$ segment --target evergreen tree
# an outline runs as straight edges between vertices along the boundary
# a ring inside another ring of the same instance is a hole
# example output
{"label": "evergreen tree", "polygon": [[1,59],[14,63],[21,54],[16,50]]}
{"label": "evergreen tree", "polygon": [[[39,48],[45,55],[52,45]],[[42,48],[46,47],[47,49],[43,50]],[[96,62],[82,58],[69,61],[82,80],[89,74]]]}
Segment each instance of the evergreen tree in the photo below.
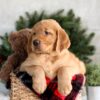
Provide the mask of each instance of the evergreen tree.
{"label": "evergreen tree", "polygon": [[[16,22],[16,30],[19,30],[25,28],[32,28],[34,24],[43,19],[55,19],[62,27],[67,32],[69,36],[71,41],[71,45],[70,50],[71,51],[77,55],[75,56],[77,56],[86,63],[92,62],[91,61],[90,56],[94,54],[95,50],[95,47],[94,46],[90,44],[93,37],[94,37],[94,33],[87,34],[86,31],[86,29],[82,27],[81,19],[80,17],[76,17],[73,11],[74,10],[68,10],[70,11],[66,14],[62,13],[64,12],[64,10],[60,10],[55,13],[51,14],[47,14],[45,13],[47,12],[43,11],[40,13],[39,13],[36,11],[30,14],[31,13],[26,12],[25,16],[20,16],[18,20]],[[0,46],[0,54],[1,58],[3,55],[5,58],[12,53],[10,46],[7,39],[8,39],[8,36],[6,35],[3,37],[1,37],[2,41],[2,44]]]}
{"label": "evergreen tree", "polygon": [[10,45],[8,41],[8,35],[7,32],[4,36],[0,36],[1,42],[2,42],[0,46],[0,67],[1,67],[3,63],[4,63],[7,58],[12,52]]}

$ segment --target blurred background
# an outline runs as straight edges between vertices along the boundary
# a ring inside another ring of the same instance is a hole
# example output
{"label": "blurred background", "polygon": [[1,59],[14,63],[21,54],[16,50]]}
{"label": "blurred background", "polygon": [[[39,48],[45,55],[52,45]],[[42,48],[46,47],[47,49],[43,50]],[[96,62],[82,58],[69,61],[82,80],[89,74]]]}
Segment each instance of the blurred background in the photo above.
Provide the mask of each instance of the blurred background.
{"label": "blurred background", "polygon": [[0,0],[0,35],[2,35],[6,32],[10,32],[14,30],[15,30],[15,21],[18,20],[18,19],[20,15],[24,15],[25,12],[30,12],[30,13],[35,11],[42,12],[40,11],[45,10],[48,14],[58,11],[56,10],[64,9],[66,13],[69,9],[73,9],[75,13],[75,15],[81,17],[82,23],[83,26],[87,28],[89,32],[94,32],[96,33],[94,38],[93,38],[92,42],[96,47],[96,51],[94,56],[93,57],[93,61],[97,63],[99,63],[100,53],[100,43],[99,45],[100,39],[99,40],[100,34],[99,35],[100,29],[100,27],[99,29],[100,23],[99,19],[100,15],[99,11],[100,7],[100,1],[98,0],[71,0],[73,1],[67,0],[53,0],[55,1],[47,0],[16,0]]}
{"label": "blurred background", "polygon": [[[100,15],[100,1],[98,0],[0,0],[0,37],[1,35],[0,44],[1,44],[0,51],[0,57],[1,67],[6,60],[8,56],[9,55],[10,55],[12,51],[7,40],[9,33],[13,32],[11,31],[16,31],[27,27],[31,28],[36,22],[42,19],[48,18],[52,18],[58,21],[60,24],[65,30],[69,35],[71,39],[72,43],[71,49],[70,50],[75,53],[76,53],[77,56],[84,61],[88,67],[87,68],[87,79],[88,77],[87,85],[90,86],[100,86],[100,79],[99,75],[100,69],[99,65],[100,61]],[[87,96],[85,92],[85,96],[83,92],[83,100],[86,100]],[[97,96],[97,94],[94,100],[99,100],[100,98],[98,99],[96,98]],[[92,100],[92,99],[87,98],[89,99],[87,100]],[[97,90],[100,91],[100,88]],[[7,33],[7,35],[4,34]],[[81,42],[80,43],[80,44],[77,43]],[[89,70],[92,69],[91,71]],[[76,48],[77,46],[77,50]],[[93,72],[94,70],[94,74]]]}

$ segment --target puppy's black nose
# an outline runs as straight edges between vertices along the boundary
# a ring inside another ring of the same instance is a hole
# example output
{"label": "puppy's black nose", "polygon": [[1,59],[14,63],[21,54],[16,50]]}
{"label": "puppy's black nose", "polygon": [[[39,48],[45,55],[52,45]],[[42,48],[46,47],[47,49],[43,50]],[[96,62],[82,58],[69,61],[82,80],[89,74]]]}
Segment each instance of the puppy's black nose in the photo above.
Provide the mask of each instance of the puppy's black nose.
{"label": "puppy's black nose", "polygon": [[39,46],[40,42],[39,40],[34,40],[33,43],[34,46]]}

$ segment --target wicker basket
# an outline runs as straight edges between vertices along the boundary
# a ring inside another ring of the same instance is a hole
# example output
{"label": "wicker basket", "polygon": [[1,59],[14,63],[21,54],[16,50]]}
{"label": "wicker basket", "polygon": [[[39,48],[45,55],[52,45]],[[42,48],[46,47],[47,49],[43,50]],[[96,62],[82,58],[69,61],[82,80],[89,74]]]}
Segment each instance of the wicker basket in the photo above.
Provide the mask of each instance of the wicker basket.
{"label": "wicker basket", "polygon": [[11,87],[10,100],[40,100],[34,93],[23,84],[20,80],[21,79],[18,79],[14,73],[11,73]]}

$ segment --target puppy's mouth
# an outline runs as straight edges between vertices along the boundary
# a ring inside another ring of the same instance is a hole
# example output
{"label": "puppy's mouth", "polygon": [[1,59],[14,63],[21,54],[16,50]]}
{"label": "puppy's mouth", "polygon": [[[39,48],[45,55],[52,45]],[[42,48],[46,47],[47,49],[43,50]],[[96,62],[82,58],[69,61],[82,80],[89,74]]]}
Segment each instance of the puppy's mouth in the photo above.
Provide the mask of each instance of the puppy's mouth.
{"label": "puppy's mouth", "polygon": [[40,46],[35,47],[34,45],[34,52],[42,52],[42,49],[41,51]]}
{"label": "puppy's mouth", "polygon": [[47,49],[49,47],[46,45],[49,45],[45,42],[43,42],[39,40],[34,40],[32,46],[32,50],[34,53],[41,54],[48,54],[49,53]]}
{"label": "puppy's mouth", "polygon": [[42,54],[47,53],[43,51],[40,46],[35,47],[34,45],[33,50],[33,52],[37,54]]}
{"label": "puppy's mouth", "polygon": [[36,48],[35,46],[33,47],[35,52],[42,52],[43,51],[41,47],[42,46],[37,46]]}
{"label": "puppy's mouth", "polygon": [[49,53],[43,50],[42,49],[40,46],[38,47],[34,47],[33,52],[37,54],[49,54]]}

